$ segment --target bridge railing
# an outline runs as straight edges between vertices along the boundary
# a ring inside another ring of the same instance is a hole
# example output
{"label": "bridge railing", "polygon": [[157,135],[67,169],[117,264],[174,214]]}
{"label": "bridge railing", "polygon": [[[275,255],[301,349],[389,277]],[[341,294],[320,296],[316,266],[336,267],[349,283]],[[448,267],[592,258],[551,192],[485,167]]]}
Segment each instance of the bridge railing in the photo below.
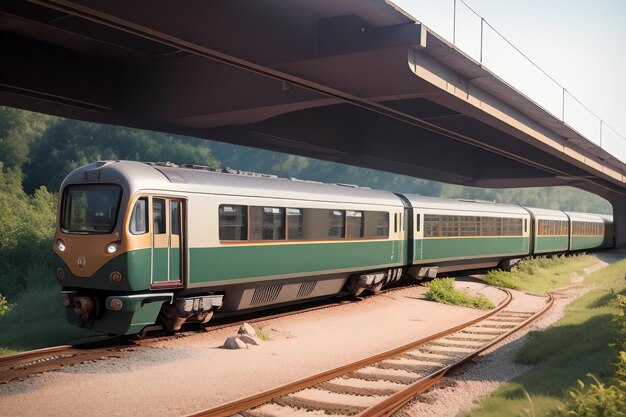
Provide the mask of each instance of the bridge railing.
{"label": "bridge railing", "polygon": [[[599,146],[618,160],[626,163],[626,138],[591,110],[555,79],[534,62],[466,3],[462,0],[452,0],[452,11],[448,2],[437,2],[436,10],[431,7],[422,10],[430,10],[432,14],[424,17],[424,23],[453,44],[464,53],[517,89],[538,105],[578,133],[590,142]],[[429,2],[430,7],[436,2]]]}

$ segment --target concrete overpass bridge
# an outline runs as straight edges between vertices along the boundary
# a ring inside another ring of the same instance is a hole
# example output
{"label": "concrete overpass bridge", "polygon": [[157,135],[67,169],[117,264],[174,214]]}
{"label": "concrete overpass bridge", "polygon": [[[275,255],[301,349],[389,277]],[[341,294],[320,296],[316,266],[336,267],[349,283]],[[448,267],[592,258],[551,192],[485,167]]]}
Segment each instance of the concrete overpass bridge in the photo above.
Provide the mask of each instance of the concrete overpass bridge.
{"label": "concrete overpass bridge", "polygon": [[626,246],[626,165],[561,121],[392,4],[383,0],[213,0],[209,2],[150,0],[123,1],[69,0],[13,0],[0,3],[0,104],[70,118],[175,133],[279,151],[451,183],[478,187],[573,186],[596,193],[613,203],[617,244]]}

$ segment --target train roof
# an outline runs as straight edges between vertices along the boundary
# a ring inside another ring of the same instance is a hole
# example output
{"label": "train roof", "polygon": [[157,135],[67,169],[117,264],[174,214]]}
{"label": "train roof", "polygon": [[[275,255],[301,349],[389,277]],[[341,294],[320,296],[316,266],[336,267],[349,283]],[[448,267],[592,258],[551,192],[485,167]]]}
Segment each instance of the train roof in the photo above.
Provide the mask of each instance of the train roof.
{"label": "train roof", "polygon": [[[402,202],[394,193],[344,184],[327,184],[290,178],[280,178],[272,175],[258,174],[241,171],[193,166],[179,166],[168,163],[147,163],[131,161],[103,161],[79,168],[71,173],[64,182],[64,186],[70,183],[116,183],[128,188],[134,193],[141,189],[186,192],[204,192],[214,194],[281,198],[290,199],[382,205],[403,206]],[[86,180],[90,176],[92,180]]]}
{"label": "train roof", "polygon": [[548,209],[529,207],[524,207],[529,211],[538,219],[558,220],[567,221],[569,217],[562,211],[558,210]]}
{"label": "train roof", "polygon": [[518,205],[498,204],[491,202],[475,200],[464,200],[444,199],[432,197],[428,197],[414,194],[404,194],[413,207],[419,208],[448,210],[453,211],[462,211],[486,213],[503,214],[528,215],[528,212],[522,207]]}
{"label": "train roof", "polygon": [[592,213],[586,213],[572,212],[566,211],[565,213],[569,216],[572,221],[595,222],[613,223],[613,216],[609,215]]}

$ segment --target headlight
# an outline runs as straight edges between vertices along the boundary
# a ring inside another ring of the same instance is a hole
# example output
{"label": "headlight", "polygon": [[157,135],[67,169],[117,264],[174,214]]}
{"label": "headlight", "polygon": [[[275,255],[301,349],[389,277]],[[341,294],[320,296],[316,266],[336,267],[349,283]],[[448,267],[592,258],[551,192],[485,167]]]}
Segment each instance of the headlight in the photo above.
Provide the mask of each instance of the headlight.
{"label": "headlight", "polygon": [[106,253],[111,254],[115,253],[117,251],[118,247],[119,246],[115,243],[112,243],[108,245],[105,250],[106,250]]}
{"label": "headlight", "polygon": [[57,242],[57,247],[60,252],[64,252],[66,249],[66,247],[63,241],[59,239]]}

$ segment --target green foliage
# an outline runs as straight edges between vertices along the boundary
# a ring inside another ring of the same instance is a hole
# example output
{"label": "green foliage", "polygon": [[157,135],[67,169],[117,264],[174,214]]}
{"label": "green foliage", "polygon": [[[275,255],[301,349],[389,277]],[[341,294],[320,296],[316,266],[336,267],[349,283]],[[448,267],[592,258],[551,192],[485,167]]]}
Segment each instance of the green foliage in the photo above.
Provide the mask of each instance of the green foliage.
{"label": "green foliage", "polygon": [[[34,195],[28,195],[22,190],[21,183],[22,176],[19,169],[4,169],[0,161],[0,221],[0,286],[5,296],[11,298],[26,288],[27,284],[42,286],[55,284],[53,278],[46,282],[45,277],[52,278],[51,272],[52,256],[51,249],[53,242],[56,208],[56,198],[43,187],[35,191]],[[32,276],[33,271],[40,274],[43,270],[47,273],[36,278]]]}
{"label": "green foliage", "polygon": [[595,257],[590,255],[560,255],[562,256],[527,258],[522,260],[509,271],[495,270],[491,270],[486,273],[483,280],[491,285],[520,290],[532,291],[538,293],[545,292],[569,285],[571,280],[571,274],[580,271],[584,268],[593,264],[598,261]]}
{"label": "green foliage", "polygon": [[45,288],[31,288],[24,291],[17,299],[15,307],[5,315],[0,316],[0,355],[62,344],[67,344],[78,339],[95,335],[93,332],[79,328],[68,323],[65,316],[65,308],[61,305],[59,290],[56,286]]}
{"label": "green foliage", "polygon": [[500,287],[513,289],[517,290],[521,289],[521,284],[515,275],[508,271],[498,270],[489,270],[485,275],[483,279],[486,282],[491,285]]}
{"label": "green foliage", "polygon": [[264,327],[256,329],[257,336],[262,340],[264,341],[268,341],[271,340],[271,334],[270,330],[266,327]]}
{"label": "green foliage", "polygon": [[0,316],[2,316],[10,311],[14,306],[14,305],[9,303],[6,299],[5,297],[0,294]]}
{"label": "green foliage", "polygon": [[29,160],[30,145],[47,129],[47,127],[56,121],[55,117],[0,106],[0,161],[4,163],[5,167],[16,168],[20,168],[23,164]]}
{"label": "green foliage", "polygon": [[618,329],[615,345],[620,351],[616,362],[614,375],[603,384],[592,372],[586,375],[591,381],[587,388],[582,380],[578,380],[578,389],[570,390],[571,401],[564,407],[559,407],[553,415],[566,417],[601,417],[605,416],[618,417],[626,417],[626,320],[626,295],[616,294],[616,303],[620,308],[614,319]]}
{"label": "green foliage", "polygon": [[[572,389],[570,393],[572,400],[565,409],[559,409],[554,415],[560,416],[583,417],[626,417],[626,390],[625,381],[616,380],[608,385],[602,383],[592,374],[588,372],[587,377],[593,380],[585,391],[585,384],[578,379],[579,389]],[[621,351],[618,367],[622,373],[626,373],[626,353]]]}
{"label": "green foliage", "polygon": [[167,161],[178,163],[198,164],[214,166],[218,164],[204,141],[183,138],[156,132],[70,120],[62,120],[49,128],[31,148],[30,162],[23,168],[27,176],[24,186],[29,192],[42,184],[53,190],[58,190],[64,177],[73,170],[81,166],[100,160],[114,160]]}
{"label": "green foliage", "polygon": [[495,307],[492,302],[482,295],[476,296],[472,296],[462,291],[460,291],[454,288],[454,278],[437,278],[429,282],[429,289],[424,296],[428,300],[446,304],[457,305],[486,310],[491,309]]}
{"label": "green foliage", "polygon": [[[528,415],[529,401],[521,395],[525,389],[532,399],[532,412],[537,416],[549,415],[563,417],[622,416],[625,409],[626,375],[626,323],[624,319],[626,311],[625,288],[626,260],[622,260],[591,275],[585,282],[592,282],[595,288],[566,307],[565,316],[551,328],[531,333],[529,339],[519,352],[515,360],[521,363],[535,365],[523,374],[506,383],[487,399],[481,401],[479,408],[473,410],[468,415],[476,417],[493,417],[505,415]],[[589,384],[576,382],[591,379]]]}

